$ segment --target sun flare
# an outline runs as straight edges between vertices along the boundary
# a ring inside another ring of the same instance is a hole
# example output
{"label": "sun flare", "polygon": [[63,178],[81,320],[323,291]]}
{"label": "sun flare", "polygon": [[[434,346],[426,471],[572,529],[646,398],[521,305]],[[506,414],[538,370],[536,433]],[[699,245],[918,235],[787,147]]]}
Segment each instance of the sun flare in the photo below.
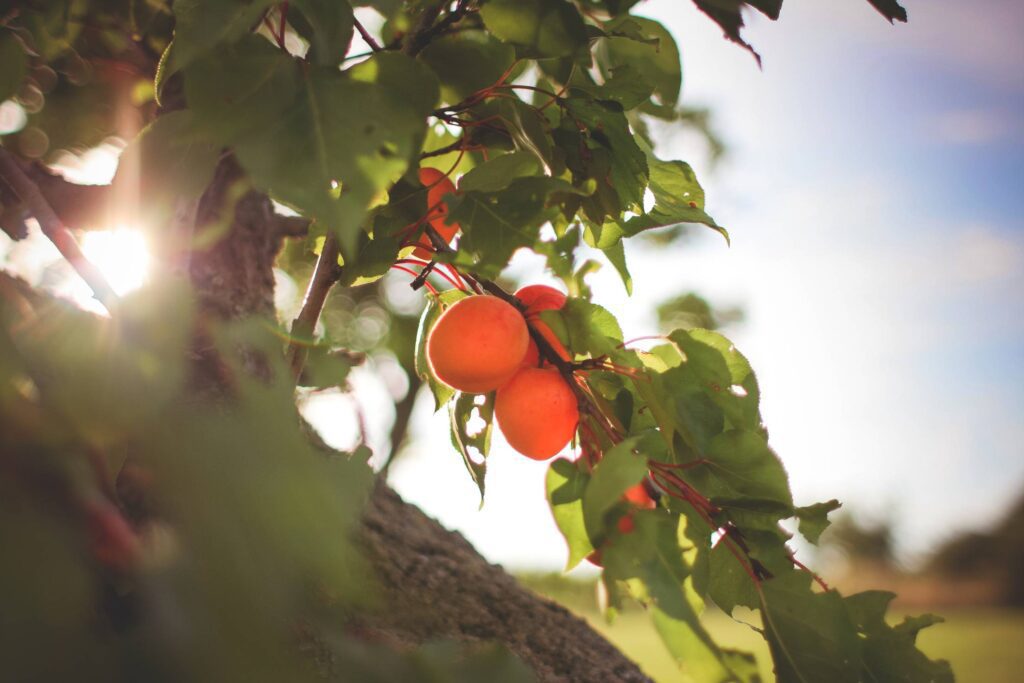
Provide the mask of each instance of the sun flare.
{"label": "sun flare", "polygon": [[111,230],[87,232],[82,239],[82,249],[87,259],[99,268],[115,291],[119,294],[123,295],[144,285],[148,279],[150,267],[150,253],[144,235],[136,229],[121,227]]}

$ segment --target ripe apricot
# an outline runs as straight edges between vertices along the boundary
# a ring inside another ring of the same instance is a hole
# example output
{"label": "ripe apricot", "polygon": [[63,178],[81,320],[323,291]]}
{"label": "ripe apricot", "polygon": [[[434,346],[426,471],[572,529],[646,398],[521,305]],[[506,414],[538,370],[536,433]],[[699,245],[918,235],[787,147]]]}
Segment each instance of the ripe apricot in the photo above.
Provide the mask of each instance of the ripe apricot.
{"label": "ripe apricot", "polygon": [[[514,295],[524,304],[528,324],[545,339],[558,356],[563,360],[567,361],[571,360],[571,356],[549,326],[540,319],[539,312],[546,310],[558,310],[562,308],[567,298],[565,294],[554,288],[546,285],[529,285],[519,289]],[[539,351],[532,337],[524,362],[524,366],[535,367],[541,364]]]}
{"label": "ripe apricot", "polygon": [[648,492],[644,483],[642,482],[630,488],[624,493],[623,498],[635,507],[642,509],[653,509],[657,507],[657,503]]}
{"label": "ripe apricot", "polygon": [[523,368],[506,384],[498,390],[495,403],[495,416],[503,434],[510,445],[521,454],[536,460],[545,460],[555,455],[565,447],[573,437],[579,418],[577,400],[567,382],[557,370],[550,368]]}
{"label": "ripe apricot", "polygon": [[[446,223],[445,219],[448,213],[448,208],[442,197],[455,192],[455,187],[451,180],[440,170],[428,167],[419,169],[419,180],[427,188],[427,199],[428,213],[427,220],[432,228],[447,242],[451,241],[461,227],[456,223]],[[417,242],[424,246],[416,248],[413,253],[417,257],[429,260],[433,255],[433,244],[428,235],[422,234]]]}
{"label": "ripe apricot", "polygon": [[428,361],[435,376],[450,387],[468,393],[487,393],[500,387],[516,373],[526,352],[528,341],[528,331],[523,317],[515,307],[493,296],[479,295],[461,299],[446,310],[436,322],[429,335],[426,348]]}
{"label": "ripe apricot", "polygon": [[538,284],[523,287],[516,291],[515,295],[525,306],[527,316],[535,315],[544,310],[557,310],[562,308],[567,298],[565,294],[554,288],[546,285]]}

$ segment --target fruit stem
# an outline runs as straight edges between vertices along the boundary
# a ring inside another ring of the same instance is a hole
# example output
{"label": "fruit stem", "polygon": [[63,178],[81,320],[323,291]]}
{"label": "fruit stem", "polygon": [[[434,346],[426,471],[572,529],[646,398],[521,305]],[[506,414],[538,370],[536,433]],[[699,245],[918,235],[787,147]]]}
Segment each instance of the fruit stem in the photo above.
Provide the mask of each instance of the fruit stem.
{"label": "fruit stem", "polygon": [[[396,263],[391,266],[391,268],[404,272],[413,276],[415,281],[420,275],[410,268],[400,265]],[[430,293],[435,296],[439,296],[439,292],[428,282],[424,280],[423,284]]]}

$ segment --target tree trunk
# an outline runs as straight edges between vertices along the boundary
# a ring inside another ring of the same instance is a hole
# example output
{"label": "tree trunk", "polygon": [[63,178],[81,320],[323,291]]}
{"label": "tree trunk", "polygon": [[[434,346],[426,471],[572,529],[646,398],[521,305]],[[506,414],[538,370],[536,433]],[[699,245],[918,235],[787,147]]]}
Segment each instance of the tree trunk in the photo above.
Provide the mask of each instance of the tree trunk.
{"label": "tree trunk", "polygon": [[[485,561],[461,535],[449,531],[406,502],[380,480],[366,508],[360,536],[386,604],[378,613],[358,615],[353,622],[354,632],[402,647],[448,637],[463,642],[497,641],[505,645],[535,671],[540,681],[649,681],[635,665],[584,622],[556,604],[524,589],[504,570]],[[252,315],[273,316],[273,262],[286,234],[267,196],[239,184],[246,182],[235,161],[226,158],[196,209],[195,235],[224,230],[223,237],[208,249],[191,253],[187,269],[199,300],[202,315],[218,319],[237,319]],[[213,390],[221,380],[217,362],[200,339],[196,343],[195,381],[199,391]]]}

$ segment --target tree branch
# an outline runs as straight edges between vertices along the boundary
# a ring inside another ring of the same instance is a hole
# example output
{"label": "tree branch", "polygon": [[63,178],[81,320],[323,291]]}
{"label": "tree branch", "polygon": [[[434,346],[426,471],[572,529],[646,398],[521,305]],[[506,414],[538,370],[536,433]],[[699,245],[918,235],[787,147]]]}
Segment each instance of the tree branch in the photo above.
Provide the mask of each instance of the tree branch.
{"label": "tree branch", "polygon": [[76,241],[40,191],[38,186],[29,179],[12,155],[6,149],[0,148],[0,177],[28,208],[38,222],[43,232],[91,289],[95,297],[110,311],[116,306],[119,298],[100,270],[85,257]]}
{"label": "tree branch", "polygon": [[278,235],[284,237],[303,237],[307,235],[311,224],[309,219],[299,216],[284,216],[279,214],[275,214],[273,228]]}
{"label": "tree branch", "polygon": [[325,240],[308,286],[302,309],[292,325],[291,340],[287,357],[294,379],[301,375],[307,354],[306,349],[312,342],[313,333],[330,290],[340,277],[341,271],[338,263],[339,249],[336,237],[330,231]]}
{"label": "tree branch", "polygon": [[[87,229],[103,225],[106,210],[110,204],[111,196],[111,185],[81,185],[69,182],[59,174],[55,173],[39,163],[24,163],[14,158],[14,163],[34,185],[63,223],[78,229]],[[0,182],[0,202],[5,205],[4,229],[15,239],[20,239],[25,236],[19,229],[18,222],[25,210],[24,201],[10,189]]]}

